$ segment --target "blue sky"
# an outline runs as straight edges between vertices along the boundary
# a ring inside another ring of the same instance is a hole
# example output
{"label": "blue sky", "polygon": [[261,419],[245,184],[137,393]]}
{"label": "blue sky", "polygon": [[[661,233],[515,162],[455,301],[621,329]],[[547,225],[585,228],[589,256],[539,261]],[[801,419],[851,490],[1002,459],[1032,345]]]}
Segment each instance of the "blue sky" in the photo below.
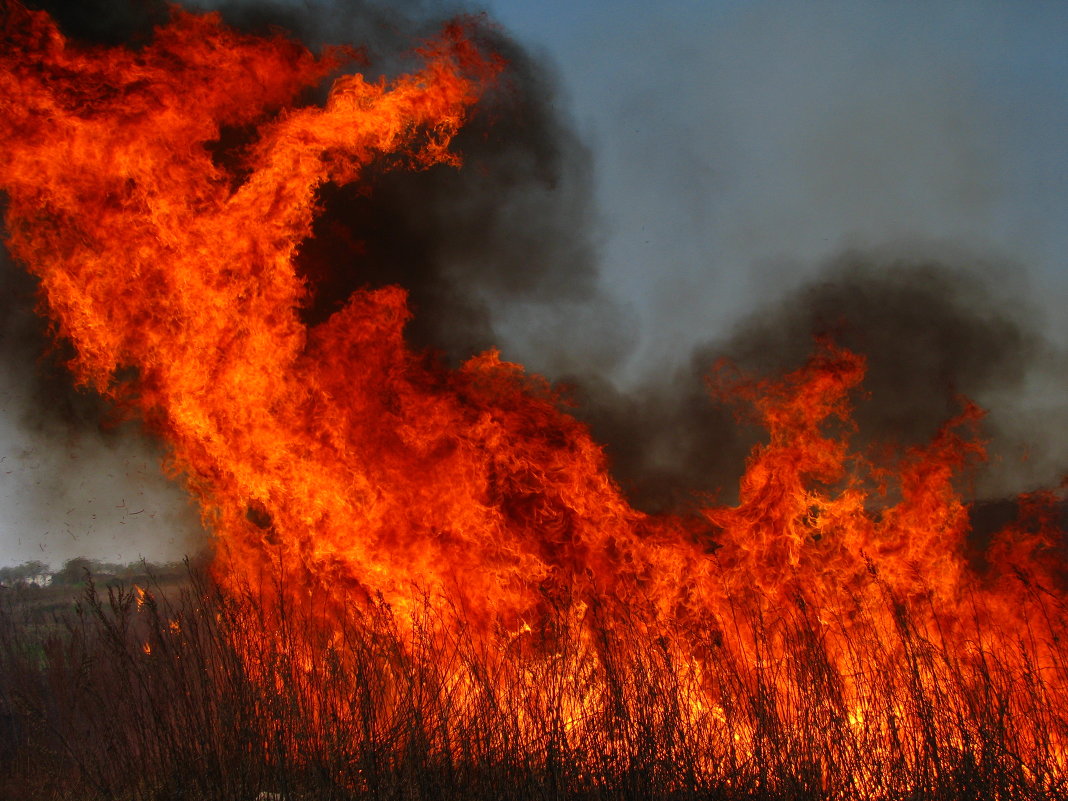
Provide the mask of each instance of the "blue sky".
{"label": "blue sky", "polygon": [[[1068,102],[1068,5],[1058,2],[663,2],[659,3],[493,0],[489,13],[555,71],[562,91],[557,102],[589,145],[597,187],[603,288],[627,323],[617,381],[636,381],[685,359],[692,344],[726,335],[734,323],[818,274],[822,264],[845,248],[886,249],[914,254],[945,255],[991,272],[1009,303],[1028,303],[1040,329],[1063,348],[1068,340]],[[57,449],[17,426],[18,389],[0,384],[3,429],[0,497],[7,523],[0,531],[0,564],[39,558],[57,563],[81,553],[112,560],[177,558],[189,547],[195,528],[187,501],[158,475],[153,455],[131,440],[85,437]],[[599,321],[574,308],[555,317],[519,310],[503,326],[505,353],[539,368],[545,352],[603,336]],[[1037,391],[1064,395],[1065,386],[1053,382]]]}

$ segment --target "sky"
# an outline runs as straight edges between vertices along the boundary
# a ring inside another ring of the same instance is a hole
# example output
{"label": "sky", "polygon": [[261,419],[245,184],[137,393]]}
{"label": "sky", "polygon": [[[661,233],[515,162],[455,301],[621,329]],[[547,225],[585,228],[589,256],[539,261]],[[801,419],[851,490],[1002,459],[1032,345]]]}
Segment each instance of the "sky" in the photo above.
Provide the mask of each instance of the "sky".
{"label": "sky", "polygon": [[[1028,413],[1060,426],[1068,389],[1059,362],[1068,346],[1068,72],[1068,6],[1058,2],[688,2],[657,3],[493,0],[486,10],[554,76],[553,106],[573,127],[587,152],[593,180],[598,303],[511,304],[495,325],[505,355],[553,377],[591,360],[605,363],[605,377],[623,392],[683,367],[696,349],[725,340],[763,314],[772,319],[845,252],[866,252],[889,269],[901,258],[936,258],[975,274],[998,304],[1014,310],[1046,343],[1023,385]],[[159,453],[128,428],[118,432],[28,423],[36,400],[23,393],[17,372],[0,376],[0,565],[38,559],[57,565],[79,554],[119,562],[177,559],[203,542],[194,511],[179,490],[158,472]],[[1059,452],[1039,478],[1056,481]]]}
{"label": "sky", "polygon": [[1018,265],[1027,296],[1040,300],[1051,334],[1064,340],[1068,317],[1060,312],[1068,291],[1068,50],[1068,9],[1061,3],[715,2],[536,4],[499,0],[490,6],[505,26],[557,64],[567,106],[594,153],[597,194],[606,229],[601,263],[605,282],[633,309],[642,337],[629,366],[636,374],[686,354],[685,342],[725,329],[760,302],[815,274],[825,260],[848,247],[874,248],[904,244],[965,248],[981,258]]}

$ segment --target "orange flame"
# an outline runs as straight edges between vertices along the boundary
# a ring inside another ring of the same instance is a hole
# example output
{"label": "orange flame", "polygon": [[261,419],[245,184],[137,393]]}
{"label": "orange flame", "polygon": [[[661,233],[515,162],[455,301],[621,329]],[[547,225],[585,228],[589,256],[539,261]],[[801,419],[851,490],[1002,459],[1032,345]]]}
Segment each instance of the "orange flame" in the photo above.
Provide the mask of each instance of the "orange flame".
{"label": "orange flame", "polygon": [[[457,25],[422,50],[423,69],[386,83],[351,74],[335,80],[323,107],[300,106],[297,99],[353,56],[342,50],[317,57],[283,37],[257,38],[227,29],[217,16],[180,12],[141,50],[83,48],[65,40],[48,17],[9,2],[0,58],[0,184],[8,194],[8,248],[41,280],[42,304],[77,352],[70,366],[78,379],[109,395],[169,443],[169,471],[185,480],[217,542],[216,574],[224,586],[264,586],[260,574],[284,573],[280,588],[298,603],[315,596],[327,623],[350,605],[381,597],[400,613],[416,611],[421,593],[459,609],[474,634],[515,642],[538,632],[548,608],[563,609],[579,627],[592,606],[654,632],[709,690],[690,712],[717,727],[727,719],[711,679],[718,629],[771,626],[784,609],[801,609],[849,685],[849,726],[875,726],[908,710],[881,712],[851,662],[862,645],[907,625],[937,632],[965,658],[1039,615],[1030,598],[1064,604],[1054,493],[1031,495],[1026,520],[1002,532],[989,552],[989,577],[969,567],[968,515],[954,478],[984,451],[973,432],[982,414],[972,405],[898,465],[876,465],[849,449],[849,394],[864,378],[864,358],[824,343],[804,367],[776,382],[743,382],[717,389],[753,401],[770,436],[750,457],[737,507],[705,509],[701,520],[641,514],[630,506],[609,476],[603,452],[547,383],[490,351],[451,371],[405,345],[406,297],[402,288],[360,289],[327,322],[308,328],[297,314],[308,295],[294,266],[294,252],[311,231],[319,185],[360,181],[368,164],[388,158],[411,169],[459,161],[447,148],[465,115],[504,65],[476,48]],[[752,628],[744,654],[754,680],[789,661],[793,644],[786,635],[761,640]],[[213,162],[210,148],[224,126],[253,126],[256,136],[237,166]],[[1049,676],[1054,696],[1063,703],[1064,675]],[[583,699],[575,697],[568,719],[580,726]],[[744,742],[746,731],[723,734]]]}

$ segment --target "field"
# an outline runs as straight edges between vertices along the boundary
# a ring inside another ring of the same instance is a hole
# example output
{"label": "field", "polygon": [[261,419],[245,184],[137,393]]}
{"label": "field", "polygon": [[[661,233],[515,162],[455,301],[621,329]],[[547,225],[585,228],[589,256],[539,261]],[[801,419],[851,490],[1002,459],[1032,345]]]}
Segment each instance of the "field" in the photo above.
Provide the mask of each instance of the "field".
{"label": "field", "polygon": [[[852,637],[845,675],[816,609],[801,599],[778,620],[754,619],[741,607],[732,629],[710,626],[701,663],[682,660],[669,635],[643,635],[641,625],[586,608],[580,621],[561,598],[537,630],[499,635],[493,648],[465,636],[459,611],[423,606],[403,620],[382,603],[370,605],[327,632],[313,609],[265,608],[258,594],[224,596],[204,573],[192,568],[182,582],[100,587],[90,580],[76,599],[68,590],[6,589],[0,604],[0,796],[29,799],[553,799],[857,799],[1056,798],[1068,793],[1065,768],[1064,659],[1062,611],[1038,597],[1036,608],[1049,616],[1033,630],[1017,632],[1015,654],[980,649],[971,655],[953,651],[935,632],[918,626],[907,605],[892,597],[894,629]],[[755,650],[769,656],[763,663],[737,656]]]}

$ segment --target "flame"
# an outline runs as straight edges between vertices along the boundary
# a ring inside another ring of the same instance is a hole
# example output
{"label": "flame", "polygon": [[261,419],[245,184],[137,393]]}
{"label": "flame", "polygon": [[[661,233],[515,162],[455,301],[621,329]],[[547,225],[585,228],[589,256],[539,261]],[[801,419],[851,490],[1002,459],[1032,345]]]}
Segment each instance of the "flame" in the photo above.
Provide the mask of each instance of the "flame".
{"label": "flame", "polygon": [[[355,57],[338,49],[317,57],[281,35],[261,39],[228,29],[217,16],[178,11],[141,51],[83,47],[65,39],[49,18],[8,0],[0,62],[0,183],[7,195],[8,248],[41,281],[42,307],[77,352],[70,365],[77,380],[106,394],[169,444],[168,470],[185,481],[216,540],[216,577],[223,586],[314,607],[326,632],[354,606],[387,605],[402,623],[430,608],[446,608],[495,653],[536,653],[524,664],[531,705],[557,703],[566,731],[582,730],[594,697],[580,682],[551,699],[538,693],[539,666],[558,658],[596,672],[598,647],[587,635],[594,619],[608,631],[640,631],[662,646],[654,658],[680,665],[699,689],[687,714],[725,740],[753,746],[755,734],[735,724],[722,663],[745,666],[729,680],[757,688],[767,681],[796,687],[838,676],[844,708],[823,713],[878,740],[900,736],[895,721],[926,721],[920,709],[889,705],[865,671],[877,670],[892,687],[941,686],[951,668],[910,650],[909,631],[938,639],[963,662],[980,662],[994,651],[1004,665],[1037,658],[1052,703],[1066,709],[1065,676],[1051,636],[1022,653],[1011,634],[1037,625],[1065,603],[1056,492],[1027,496],[1021,521],[999,533],[987,555],[988,571],[973,570],[967,507],[958,489],[959,475],[984,455],[977,431],[982,412],[967,402],[928,444],[890,465],[850,450],[850,396],[864,379],[864,357],[823,342],[806,365],[778,380],[713,380],[713,391],[752,403],[769,437],[749,458],[737,507],[705,508],[699,518],[643,514],[630,506],[609,474],[604,453],[547,382],[488,351],[452,371],[406,345],[402,332],[410,315],[403,288],[360,289],[326,322],[308,327],[298,314],[309,295],[293,263],[299,244],[311,234],[319,186],[363,181],[370,164],[406,170],[459,162],[448,143],[504,65],[472,44],[470,26],[455,25],[421,49],[422,69],[386,82],[352,74],[335,79],[323,106],[301,105],[302,96]],[[234,165],[213,160],[212,147],[226,127],[254,126],[255,135]],[[583,632],[589,655],[556,652],[553,628]],[[831,662],[827,674],[807,674],[802,655],[816,641]]]}

